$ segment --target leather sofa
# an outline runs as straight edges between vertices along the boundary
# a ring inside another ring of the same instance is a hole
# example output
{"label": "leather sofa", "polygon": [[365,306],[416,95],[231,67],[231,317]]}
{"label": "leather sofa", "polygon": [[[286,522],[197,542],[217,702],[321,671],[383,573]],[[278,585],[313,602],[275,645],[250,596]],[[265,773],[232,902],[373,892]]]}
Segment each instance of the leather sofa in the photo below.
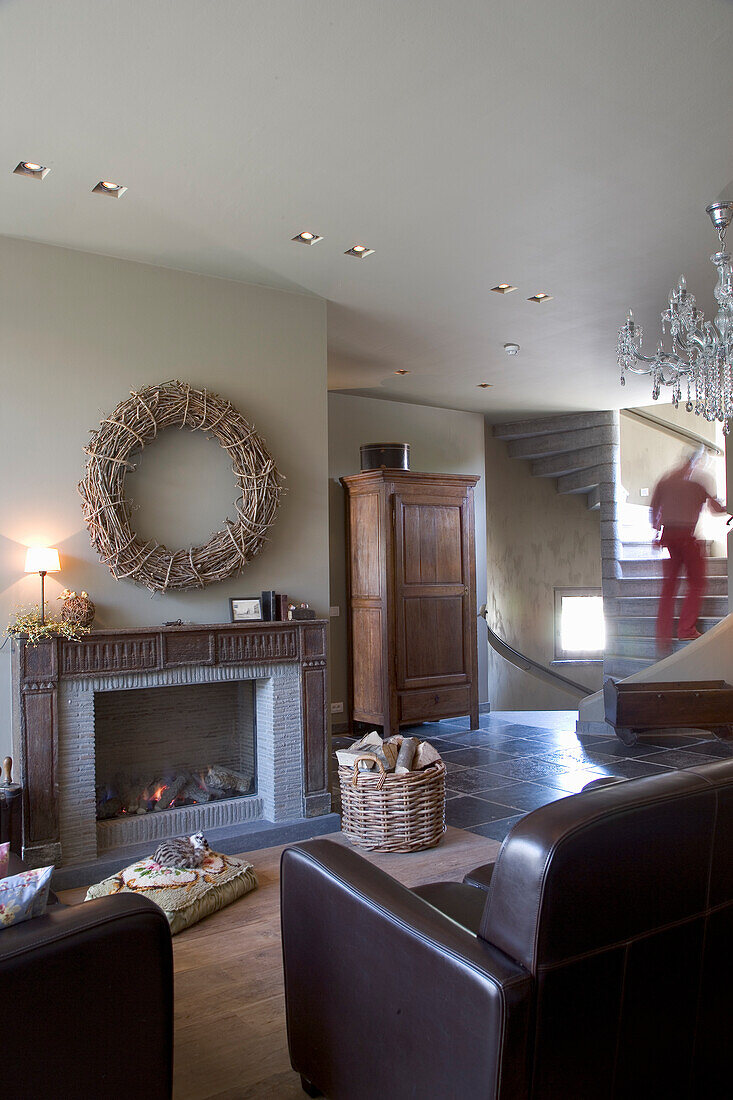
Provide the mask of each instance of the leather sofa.
{"label": "leather sofa", "polygon": [[613,785],[566,797],[522,817],[505,840],[495,867],[476,868],[462,883],[435,883],[411,891],[344,845],[320,838],[285,849],[282,859],[281,902],[288,1036],[291,1061],[308,1093],[340,1100],[423,1098],[466,1100],[603,1100],[607,1098],[710,1098],[731,1095],[730,1042],[733,1025],[733,759]]}
{"label": "leather sofa", "polygon": [[[161,909],[146,899],[122,894],[71,906],[61,905],[53,895],[43,916],[0,930],[0,1079],[4,1096],[22,1098],[55,1097],[71,1100],[138,1094],[156,1100],[169,1100],[172,1093],[173,1012],[173,968],[169,925]],[[11,853],[9,875],[24,870],[21,862]]]}

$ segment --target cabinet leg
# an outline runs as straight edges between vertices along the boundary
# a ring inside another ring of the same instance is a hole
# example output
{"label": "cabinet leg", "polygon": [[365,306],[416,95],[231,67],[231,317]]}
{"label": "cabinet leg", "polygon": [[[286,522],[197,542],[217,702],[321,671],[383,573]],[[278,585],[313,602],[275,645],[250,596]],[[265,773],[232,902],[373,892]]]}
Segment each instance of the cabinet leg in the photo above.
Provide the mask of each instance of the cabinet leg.
{"label": "cabinet leg", "polygon": [[727,724],[715,727],[712,731],[717,738],[722,741],[729,741],[733,740],[733,726]]}
{"label": "cabinet leg", "polygon": [[479,728],[479,714],[478,703],[476,706],[471,709],[469,717],[470,717],[470,724],[471,730],[475,730]]}
{"label": "cabinet leg", "polygon": [[616,735],[623,744],[627,746],[632,746],[636,744],[638,739],[637,733],[630,727],[615,727]]}
{"label": "cabinet leg", "polygon": [[307,1096],[315,1098],[324,1096],[322,1095],[324,1094],[305,1077],[301,1074],[301,1085],[303,1090]]}

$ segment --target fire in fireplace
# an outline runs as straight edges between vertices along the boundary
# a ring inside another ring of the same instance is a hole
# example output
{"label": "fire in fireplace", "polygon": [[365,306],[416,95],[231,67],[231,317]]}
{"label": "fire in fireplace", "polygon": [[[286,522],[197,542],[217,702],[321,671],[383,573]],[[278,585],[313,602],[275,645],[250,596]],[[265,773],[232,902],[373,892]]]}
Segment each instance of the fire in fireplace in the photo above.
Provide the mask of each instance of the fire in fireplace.
{"label": "fire in fireplace", "polygon": [[248,777],[224,767],[211,765],[201,769],[178,771],[170,775],[156,777],[145,783],[119,774],[112,783],[96,788],[97,804],[97,820],[103,820],[129,814],[140,814],[211,802],[216,800],[232,798],[254,793],[255,788],[254,777]]}
{"label": "fire in fireplace", "polygon": [[95,693],[96,802],[97,820],[151,813],[255,794],[255,714],[253,684],[250,680]]}

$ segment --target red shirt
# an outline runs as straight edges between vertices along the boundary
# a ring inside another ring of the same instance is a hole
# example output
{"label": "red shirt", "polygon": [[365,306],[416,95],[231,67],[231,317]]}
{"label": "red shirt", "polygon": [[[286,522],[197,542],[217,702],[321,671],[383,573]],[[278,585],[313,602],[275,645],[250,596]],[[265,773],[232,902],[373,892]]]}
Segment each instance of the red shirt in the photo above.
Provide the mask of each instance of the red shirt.
{"label": "red shirt", "polygon": [[725,510],[702,483],[696,479],[683,467],[675,470],[663,477],[656,486],[652,497],[651,506],[652,521],[655,528],[668,527],[680,528],[693,532],[696,526],[703,506],[709,501],[712,510],[723,514]]}

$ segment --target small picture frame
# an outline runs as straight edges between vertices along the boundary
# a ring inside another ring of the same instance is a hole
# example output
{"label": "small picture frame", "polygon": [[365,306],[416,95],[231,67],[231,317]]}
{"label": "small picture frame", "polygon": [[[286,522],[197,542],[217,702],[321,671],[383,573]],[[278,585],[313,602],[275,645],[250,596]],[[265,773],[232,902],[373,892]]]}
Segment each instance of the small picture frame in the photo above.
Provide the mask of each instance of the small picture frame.
{"label": "small picture frame", "polygon": [[262,621],[262,603],[260,597],[252,598],[237,597],[229,599],[230,609],[230,622],[258,621]]}

